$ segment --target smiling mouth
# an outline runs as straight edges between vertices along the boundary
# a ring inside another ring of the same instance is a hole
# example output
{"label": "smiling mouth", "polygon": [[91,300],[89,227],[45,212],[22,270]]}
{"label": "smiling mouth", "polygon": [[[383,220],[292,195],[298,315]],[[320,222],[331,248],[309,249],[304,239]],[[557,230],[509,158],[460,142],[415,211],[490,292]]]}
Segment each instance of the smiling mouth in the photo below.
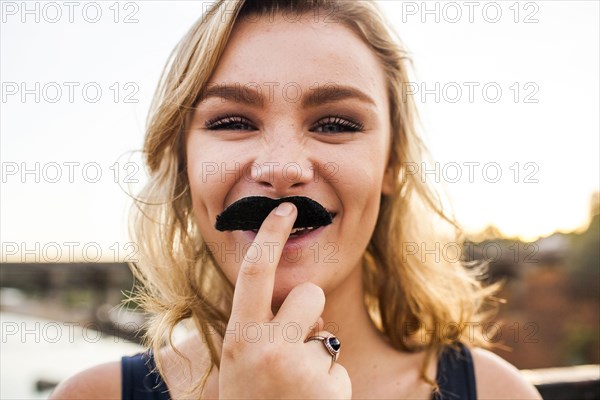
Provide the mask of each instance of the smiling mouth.
{"label": "smiling mouth", "polygon": [[293,196],[276,199],[262,196],[250,196],[239,200],[231,204],[220,214],[216,218],[215,228],[220,231],[232,231],[236,230],[251,231],[256,233],[269,213],[280,204],[284,202],[291,202],[298,208],[298,214],[292,230],[290,236],[300,236],[320,227],[331,224],[336,214],[329,211],[319,203],[307,197],[301,196]]}
{"label": "smiling mouth", "polygon": [[[319,228],[324,225],[320,225],[322,226],[315,226],[300,228],[293,228],[289,236],[292,237],[303,236],[301,235],[307,234],[314,230]],[[257,233],[259,229],[252,229],[251,231],[255,233]],[[333,214],[332,218],[336,216]]]}

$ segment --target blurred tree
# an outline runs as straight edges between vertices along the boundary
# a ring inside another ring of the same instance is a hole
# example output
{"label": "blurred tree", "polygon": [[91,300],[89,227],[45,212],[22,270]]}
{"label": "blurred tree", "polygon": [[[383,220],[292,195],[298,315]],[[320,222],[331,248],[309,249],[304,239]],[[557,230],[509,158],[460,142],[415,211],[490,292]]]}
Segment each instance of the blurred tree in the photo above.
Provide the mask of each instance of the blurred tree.
{"label": "blurred tree", "polygon": [[580,234],[572,234],[567,266],[570,277],[570,294],[573,305],[572,312],[565,322],[566,326],[566,340],[564,346],[564,351],[571,363],[598,363],[600,359],[600,307],[599,303],[600,291],[600,196],[596,192],[592,198],[590,213],[590,223],[586,231]]}
{"label": "blurred tree", "polygon": [[600,197],[599,193],[595,193],[592,198],[590,213],[591,220],[587,230],[580,234],[576,234],[572,235],[568,266],[572,275],[572,293],[575,298],[598,298],[600,291]]}

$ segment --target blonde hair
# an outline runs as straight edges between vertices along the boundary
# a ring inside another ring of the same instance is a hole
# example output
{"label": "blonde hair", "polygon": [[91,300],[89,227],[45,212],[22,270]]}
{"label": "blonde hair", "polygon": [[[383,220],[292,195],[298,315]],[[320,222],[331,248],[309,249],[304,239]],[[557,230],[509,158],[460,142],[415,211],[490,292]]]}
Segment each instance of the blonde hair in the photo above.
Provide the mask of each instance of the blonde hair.
{"label": "blonde hair", "polygon": [[[497,287],[483,288],[475,276],[478,269],[465,268],[465,263],[442,259],[433,261],[423,260],[420,253],[406,252],[406,245],[435,246],[448,241],[436,231],[432,221],[437,218],[458,227],[445,213],[437,193],[406,167],[421,164],[426,155],[426,150],[417,132],[417,113],[412,96],[405,91],[410,61],[398,38],[394,37],[379,9],[372,1],[316,0],[283,0],[279,1],[219,0],[194,24],[172,53],[154,98],[149,117],[144,149],[150,177],[134,208],[131,234],[139,244],[141,259],[131,267],[143,287],[136,298],[151,316],[146,335],[147,343],[156,353],[166,343],[173,346],[171,339],[174,327],[182,321],[192,321],[209,349],[212,364],[194,390],[201,389],[213,368],[220,363],[219,353],[213,339],[215,332],[222,337],[229,317],[233,286],[225,277],[199,233],[194,220],[187,175],[183,139],[187,117],[201,95],[218,63],[234,25],[239,18],[283,11],[299,14],[315,10],[334,10],[334,18],[358,34],[378,58],[385,73],[390,104],[391,140],[390,164],[396,178],[392,195],[381,197],[381,207],[374,233],[363,255],[363,278],[366,302],[374,322],[396,349],[409,352],[427,350],[427,361],[421,368],[421,377],[437,388],[436,380],[426,376],[427,363],[446,345],[456,341],[483,346],[487,343],[477,334],[479,325],[467,332],[460,328],[471,322],[470,328],[487,317],[485,302]],[[447,334],[449,326],[457,328],[451,336]]]}

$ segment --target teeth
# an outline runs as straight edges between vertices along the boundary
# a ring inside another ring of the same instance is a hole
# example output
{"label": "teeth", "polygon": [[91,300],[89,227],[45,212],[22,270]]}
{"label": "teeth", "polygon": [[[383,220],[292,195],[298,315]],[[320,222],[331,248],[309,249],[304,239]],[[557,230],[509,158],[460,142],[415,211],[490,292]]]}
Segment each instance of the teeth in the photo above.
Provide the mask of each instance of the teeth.
{"label": "teeth", "polygon": [[296,228],[292,229],[291,234],[293,234],[300,231],[311,230],[315,229],[313,228],[315,227],[309,227],[305,228]]}
{"label": "teeth", "polygon": [[[291,234],[294,234],[298,232],[304,231],[308,231],[313,230],[316,228],[314,227],[306,227],[304,228],[296,228],[292,229]],[[258,231],[258,229],[252,229],[252,232],[257,233]]]}

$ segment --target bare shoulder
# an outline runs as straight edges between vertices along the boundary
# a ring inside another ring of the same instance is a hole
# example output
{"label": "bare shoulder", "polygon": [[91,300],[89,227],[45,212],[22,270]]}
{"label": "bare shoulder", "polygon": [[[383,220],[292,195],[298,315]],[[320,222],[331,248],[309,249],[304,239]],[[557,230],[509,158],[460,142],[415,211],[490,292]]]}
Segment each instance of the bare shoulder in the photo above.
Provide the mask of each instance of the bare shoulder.
{"label": "bare shoulder", "polygon": [[481,399],[541,399],[540,395],[533,385],[527,381],[518,369],[497,355],[487,350],[479,348],[471,348],[476,378],[477,393],[477,397]]}
{"label": "bare shoulder", "polygon": [[121,367],[120,362],[116,361],[110,363],[102,364],[83,371],[71,377],[59,384],[51,394],[49,398],[54,399],[121,399]]}

